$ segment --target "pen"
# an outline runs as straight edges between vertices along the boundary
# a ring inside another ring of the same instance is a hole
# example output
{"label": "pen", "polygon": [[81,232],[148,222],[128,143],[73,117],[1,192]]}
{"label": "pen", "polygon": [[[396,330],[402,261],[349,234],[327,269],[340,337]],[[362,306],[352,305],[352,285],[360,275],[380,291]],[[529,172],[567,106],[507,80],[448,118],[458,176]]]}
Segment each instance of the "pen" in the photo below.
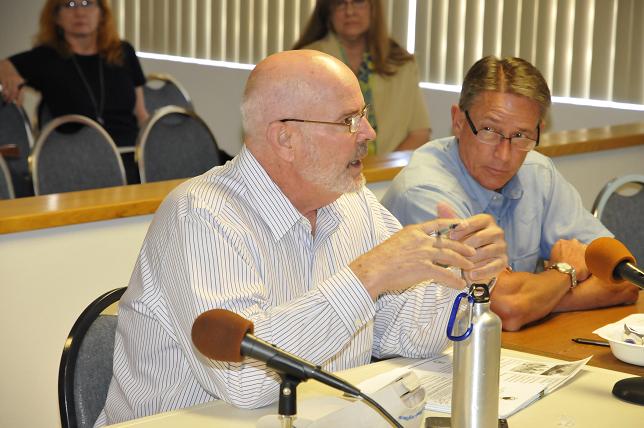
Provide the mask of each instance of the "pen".
{"label": "pen", "polygon": [[455,223],[451,224],[447,227],[434,231],[431,232],[427,235],[434,237],[440,237],[448,235],[449,233],[459,225],[459,223]]}
{"label": "pen", "polygon": [[573,338],[572,341],[582,344],[586,344],[609,347],[609,343],[606,341],[589,339],[581,338]]}

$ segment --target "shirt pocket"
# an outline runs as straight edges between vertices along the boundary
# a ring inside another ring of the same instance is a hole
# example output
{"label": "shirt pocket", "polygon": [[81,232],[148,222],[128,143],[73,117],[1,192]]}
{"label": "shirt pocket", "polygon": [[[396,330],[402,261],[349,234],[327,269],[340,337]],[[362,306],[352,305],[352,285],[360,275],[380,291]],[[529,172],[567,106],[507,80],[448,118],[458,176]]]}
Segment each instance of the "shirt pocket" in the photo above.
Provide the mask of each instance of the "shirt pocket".
{"label": "shirt pocket", "polygon": [[534,213],[527,213],[527,215],[517,215],[519,220],[515,222],[512,233],[508,238],[509,256],[510,265],[514,271],[534,272],[540,255],[541,225]]}

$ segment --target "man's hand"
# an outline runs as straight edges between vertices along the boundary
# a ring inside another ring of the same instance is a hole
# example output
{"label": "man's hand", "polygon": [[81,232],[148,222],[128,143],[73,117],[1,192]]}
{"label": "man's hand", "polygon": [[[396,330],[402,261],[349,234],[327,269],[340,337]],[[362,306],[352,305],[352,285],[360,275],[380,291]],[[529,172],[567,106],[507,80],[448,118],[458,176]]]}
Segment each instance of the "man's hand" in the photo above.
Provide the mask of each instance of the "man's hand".
{"label": "man's hand", "polygon": [[548,262],[548,267],[560,262],[566,262],[575,268],[576,276],[579,282],[586,280],[591,275],[585,263],[585,253],[587,245],[586,245],[575,239],[569,240],[565,240],[561,239],[554,244],[551,250],[550,258]]}
{"label": "man's hand", "polygon": [[407,226],[373,249],[354,260],[349,266],[374,299],[385,291],[403,290],[428,279],[456,289],[464,288],[466,284],[457,272],[446,267],[450,266],[470,270],[474,268],[474,263],[468,259],[475,257],[477,251],[469,245],[446,237],[429,236],[434,232],[446,228],[455,223],[460,223],[450,234],[469,235],[476,231],[465,221],[450,219],[439,219],[419,224]]}
{"label": "man's hand", "polygon": [[[480,214],[466,219],[468,230],[462,229],[453,231],[450,235],[451,239],[457,240],[475,249],[475,255],[468,258],[474,264],[473,268],[465,271],[465,275],[468,282],[488,282],[491,278],[496,277],[506,268],[508,263],[506,243],[503,230],[497,225],[493,217],[487,214]],[[437,206],[437,212],[440,218],[457,218],[456,214],[453,208],[446,203],[441,202]]]}

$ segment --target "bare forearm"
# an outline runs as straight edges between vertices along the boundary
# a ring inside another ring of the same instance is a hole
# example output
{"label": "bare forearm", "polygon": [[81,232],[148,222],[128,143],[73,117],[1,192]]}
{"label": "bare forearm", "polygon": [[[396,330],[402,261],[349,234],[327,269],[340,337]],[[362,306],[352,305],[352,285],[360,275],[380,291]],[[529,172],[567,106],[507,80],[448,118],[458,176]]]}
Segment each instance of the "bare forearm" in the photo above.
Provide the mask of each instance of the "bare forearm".
{"label": "bare forearm", "polygon": [[134,113],[137,118],[138,125],[141,127],[146,123],[149,117],[149,113],[145,106],[143,89],[141,85],[135,89],[135,109]]}
{"label": "bare forearm", "polygon": [[491,300],[492,308],[501,318],[504,330],[513,331],[518,330],[526,324],[544,317],[551,313],[557,306],[560,300],[568,293],[570,286],[570,281],[567,276],[558,272],[549,270],[538,274],[523,272],[506,272],[499,276],[497,283],[493,291]]}
{"label": "bare forearm", "polygon": [[630,284],[614,285],[608,284],[603,282],[596,277],[591,276],[568,293],[559,301],[554,310],[556,312],[590,309],[625,304],[632,304],[637,300],[639,292],[638,288]]}

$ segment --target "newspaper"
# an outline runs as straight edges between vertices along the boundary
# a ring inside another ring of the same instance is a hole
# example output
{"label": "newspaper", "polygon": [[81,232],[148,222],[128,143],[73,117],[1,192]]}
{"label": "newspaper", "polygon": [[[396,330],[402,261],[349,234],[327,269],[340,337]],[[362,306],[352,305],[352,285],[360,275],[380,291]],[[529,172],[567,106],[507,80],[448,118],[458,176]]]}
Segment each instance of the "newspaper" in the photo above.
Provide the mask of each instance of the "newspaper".
{"label": "newspaper", "polygon": [[[507,418],[545,395],[554,391],[577,374],[582,367],[589,361],[591,357],[581,360],[572,362],[525,359],[502,356],[500,366],[499,409],[499,418]],[[416,362],[408,366],[400,368],[368,380],[358,386],[365,392],[377,389],[403,373],[410,370],[415,372],[426,391],[427,397],[425,409],[442,413],[450,413],[451,409],[452,371],[452,354],[445,354]]]}

